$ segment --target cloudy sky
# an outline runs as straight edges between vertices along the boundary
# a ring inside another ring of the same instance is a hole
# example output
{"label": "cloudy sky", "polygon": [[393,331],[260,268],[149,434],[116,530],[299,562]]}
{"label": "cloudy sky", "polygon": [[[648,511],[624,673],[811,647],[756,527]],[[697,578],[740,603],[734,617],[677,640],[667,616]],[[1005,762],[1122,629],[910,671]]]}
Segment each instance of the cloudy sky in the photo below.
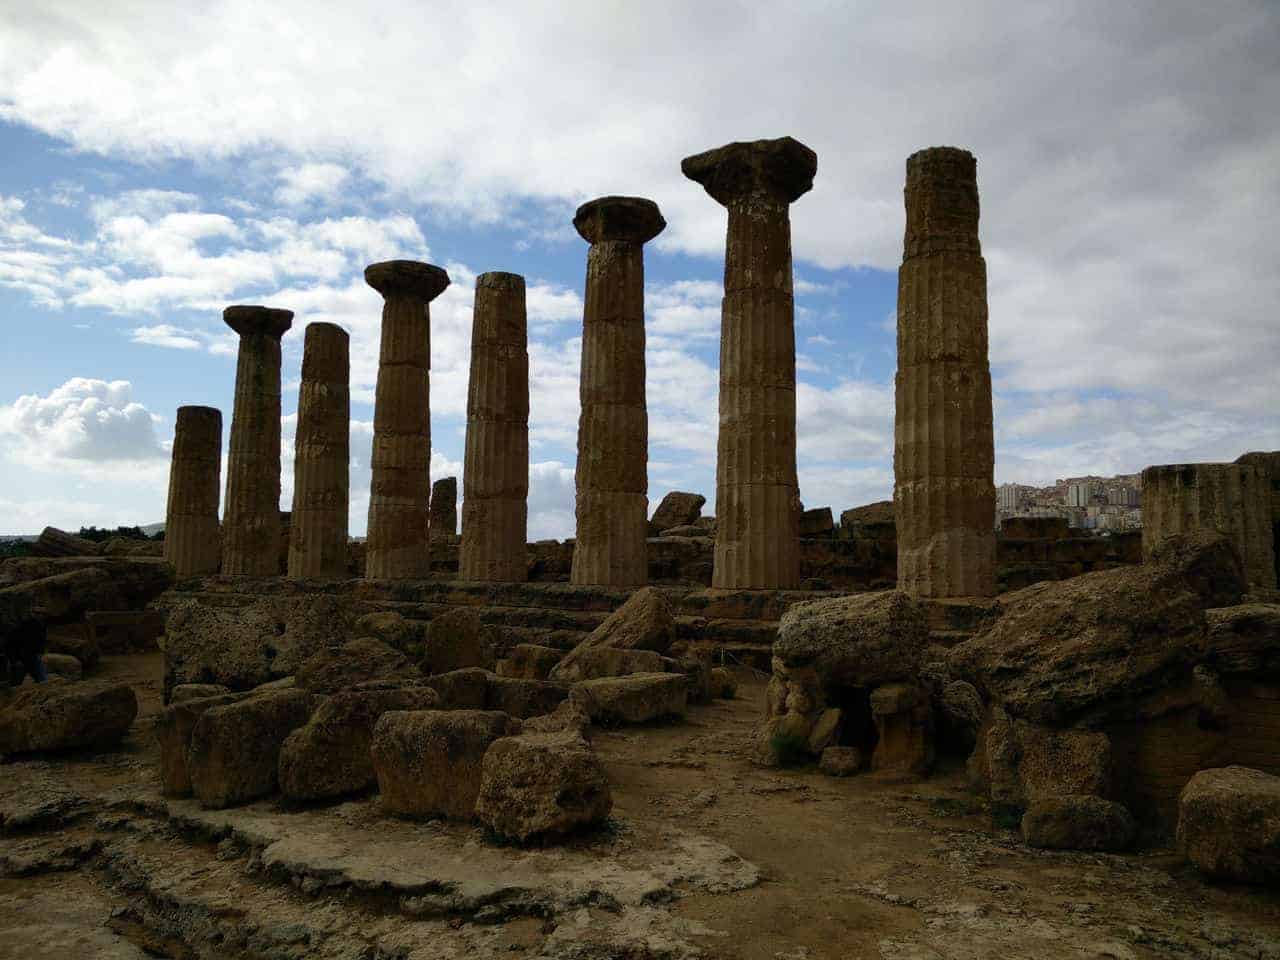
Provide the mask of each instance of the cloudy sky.
{"label": "cloudy sky", "polygon": [[[725,211],[679,173],[681,157],[732,140],[793,135],[818,152],[816,187],[792,207],[796,267],[800,492],[807,505],[840,508],[891,496],[896,269],[901,257],[904,157],[925,145],[958,144],[977,154],[990,285],[991,360],[996,383],[997,481],[1047,482],[1064,475],[1137,471],[1146,464],[1233,458],[1247,449],[1280,448],[1280,122],[1280,9],[1273,2],[991,3],[462,2],[353,4],[46,0],[0,7],[0,533],[162,520],[175,408],[183,403],[218,405],[229,424],[236,341],[219,317],[229,303],[268,303],[297,313],[285,343],[285,450],[291,449],[303,327],[316,320],[339,322],[353,334],[352,533],[364,533],[380,299],[360,278],[367,262],[401,256],[446,266],[453,285],[432,307],[433,475],[460,473],[474,276],[489,269],[519,272],[528,278],[532,393],[530,538],[573,535],[573,476],[585,245],[570,226],[576,204],[609,192],[650,197],[670,224],[646,252],[651,504],[673,487],[714,495],[717,356]],[[286,452],[284,506],[289,507],[292,468]]]}

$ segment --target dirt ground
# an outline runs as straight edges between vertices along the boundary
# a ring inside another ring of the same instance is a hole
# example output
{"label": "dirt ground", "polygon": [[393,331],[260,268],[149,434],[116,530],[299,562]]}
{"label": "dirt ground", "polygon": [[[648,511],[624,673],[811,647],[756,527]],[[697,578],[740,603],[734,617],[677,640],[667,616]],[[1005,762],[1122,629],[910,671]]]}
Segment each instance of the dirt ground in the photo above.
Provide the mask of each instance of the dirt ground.
{"label": "dirt ground", "polygon": [[1027,848],[964,790],[958,770],[910,784],[881,783],[866,775],[831,780],[812,768],[780,771],[755,767],[746,758],[751,729],[762,709],[764,680],[743,673],[737,699],[693,708],[684,724],[597,732],[593,741],[611,777],[615,805],[609,827],[561,847],[530,851],[494,845],[475,826],[402,821],[382,815],[375,796],[327,807],[288,810],[271,800],[230,811],[202,811],[190,801],[165,802],[158,794],[151,724],[160,707],[161,657],[157,655],[106,658],[98,675],[130,682],[140,695],[140,714],[121,750],[110,754],[16,761],[0,767],[0,957],[229,958],[518,956],[637,960],[692,957],[776,960],[843,958],[1248,958],[1280,958],[1280,892],[1207,885],[1169,849],[1147,849],[1123,856],[1043,852]]}

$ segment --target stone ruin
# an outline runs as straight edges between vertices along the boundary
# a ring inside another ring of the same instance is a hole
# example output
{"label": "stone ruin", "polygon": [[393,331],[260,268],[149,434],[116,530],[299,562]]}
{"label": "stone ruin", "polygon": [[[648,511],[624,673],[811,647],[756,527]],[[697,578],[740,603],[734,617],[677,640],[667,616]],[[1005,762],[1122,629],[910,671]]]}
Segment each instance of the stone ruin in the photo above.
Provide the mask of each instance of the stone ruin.
{"label": "stone ruin", "polygon": [[[33,616],[46,627],[52,682],[0,697],[0,753],[17,760],[13,791],[0,784],[0,875],[101,867],[119,934],[160,956],[496,956],[527,947],[542,956],[698,957],[696,929],[670,906],[685,897],[715,898],[714,914],[764,876],[735,846],[793,859],[781,873],[810,869],[816,829],[840,835],[849,818],[866,821],[862,839],[825,844],[824,856],[875,863],[886,831],[912,849],[943,845],[962,865],[954,894],[998,912],[1008,886],[982,893],[965,858],[1024,857],[1016,869],[1035,888],[1036,851],[1176,850],[1208,878],[1266,884],[1280,879],[1280,601],[1276,588],[1280,454],[1249,453],[1236,463],[1157,466],[1145,470],[1142,535],[1078,538],[1055,520],[1016,519],[995,530],[991,385],[975,158],[963,150],[933,147],[907,159],[904,255],[899,277],[894,500],[843,511],[801,505],[796,478],[794,322],[789,207],[812,187],[817,157],[789,138],[731,144],[685,159],[681,169],[728,210],[715,517],[701,494],[673,491],[648,515],[643,246],[666,226],[652,201],[611,195],[581,205],[573,221],[588,247],[574,541],[526,544],[529,398],[525,279],[507,272],[477,277],[460,519],[456,477],[430,482],[430,304],[450,283],[444,269],[404,259],[369,265],[365,280],[383,296],[367,542],[349,540],[349,337],[332,323],[305,328],[292,511],[280,513],[280,338],[293,322],[289,310],[230,306],[224,319],[241,336],[222,519],[219,523],[222,413],[204,406],[177,410],[164,545],[93,544],[50,527],[27,557],[0,566],[0,616]],[[949,956],[947,944],[972,944],[973,956],[1044,954],[1089,932],[1058,920],[1059,888],[1006,924],[969,925],[962,902],[927,901],[951,881],[936,871],[910,893],[891,890],[910,870],[900,856],[852,891],[879,910],[932,902],[923,932],[879,938],[882,956]],[[917,801],[970,816],[968,832],[929,832],[915,812],[885,819],[883,805]],[[1252,957],[1279,945],[1247,925],[1230,934]],[[1188,893],[1180,908],[1145,916],[1172,943],[1169,915],[1197,914]],[[523,945],[488,934],[537,917]],[[691,777],[680,805],[647,789]],[[776,806],[792,792],[818,813]],[[1116,895],[1133,910],[1143,901],[1131,884]],[[150,681],[129,673],[131,662],[155,664]],[[219,842],[206,856],[192,837]]]}

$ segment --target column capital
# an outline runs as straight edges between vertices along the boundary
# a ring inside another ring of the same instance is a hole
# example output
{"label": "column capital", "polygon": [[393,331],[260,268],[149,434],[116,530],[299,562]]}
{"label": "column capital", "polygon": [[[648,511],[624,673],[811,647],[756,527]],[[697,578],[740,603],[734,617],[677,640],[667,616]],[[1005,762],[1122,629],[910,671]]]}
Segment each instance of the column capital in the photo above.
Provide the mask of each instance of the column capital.
{"label": "column capital", "polygon": [[680,167],[686,177],[701,184],[712,198],[725,205],[757,195],[762,195],[790,204],[811,189],[817,166],[817,157],[814,151],[790,136],[776,139],[731,143],[684,159]]}
{"label": "column capital", "polygon": [[572,222],[582,238],[593,244],[605,241],[626,241],[643,244],[660,234],[667,225],[656,203],[645,198],[617,196],[605,196],[585,203],[578,208]]}
{"label": "column capital", "polygon": [[266,334],[278,340],[290,329],[294,315],[293,311],[256,305],[234,305],[224,309],[223,316],[224,322],[242,337],[251,334]]}
{"label": "column capital", "polygon": [[364,275],[367,284],[384,296],[413,296],[429,303],[442,293],[450,284],[449,276],[443,268],[422,262],[407,260],[390,260],[369,265],[365,268]]}

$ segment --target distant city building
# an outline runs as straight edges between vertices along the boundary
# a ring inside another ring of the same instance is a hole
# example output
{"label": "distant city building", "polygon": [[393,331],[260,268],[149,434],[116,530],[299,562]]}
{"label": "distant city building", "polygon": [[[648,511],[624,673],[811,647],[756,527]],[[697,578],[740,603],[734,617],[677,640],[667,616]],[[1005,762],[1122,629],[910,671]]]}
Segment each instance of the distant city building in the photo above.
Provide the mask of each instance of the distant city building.
{"label": "distant city building", "polygon": [[1125,485],[1109,487],[1106,494],[1108,504],[1117,506],[1134,507],[1139,506],[1140,498],[1138,490],[1133,487]]}
{"label": "distant city building", "polygon": [[1000,485],[997,489],[997,503],[998,509],[1007,515],[1012,515],[1017,513],[1022,509],[1027,506],[1032,488],[1021,484],[1009,483]]}
{"label": "distant city building", "polygon": [[1070,483],[1067,487],[1066,496],[1067,505],[1073,507],[1089,507],[1095,490],[1095,484],[1086,481]]}

